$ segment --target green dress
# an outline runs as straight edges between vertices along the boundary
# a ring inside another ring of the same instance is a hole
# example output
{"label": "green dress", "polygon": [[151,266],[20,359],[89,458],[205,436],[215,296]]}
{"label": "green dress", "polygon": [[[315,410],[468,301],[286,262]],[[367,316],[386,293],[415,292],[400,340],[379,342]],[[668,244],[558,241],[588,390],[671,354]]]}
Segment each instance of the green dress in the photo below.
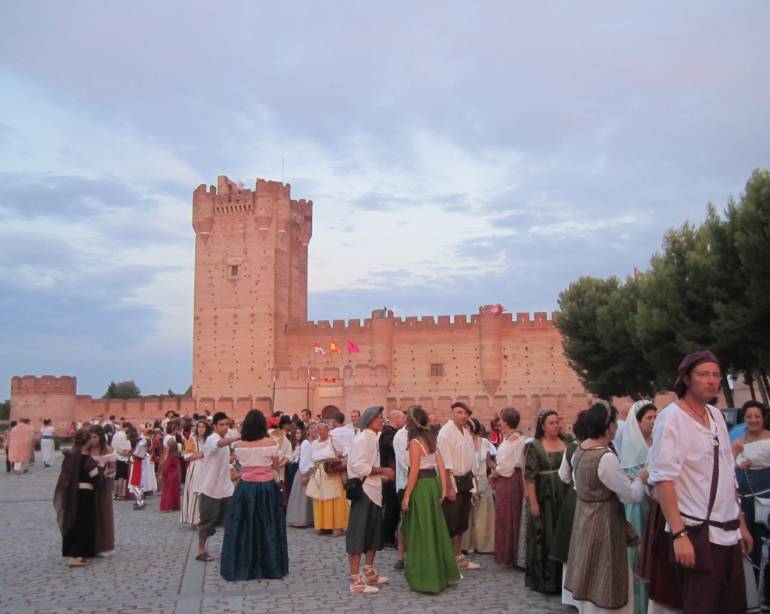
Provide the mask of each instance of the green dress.
{"label": "green dress", "polygon": [[441,489],[439,477],[419,477],[410,497],[408,511],[403,514],[401,529],[405,537],[406,543],[404,574],[409,587],[414,591],[428,593],[439,593],[450,584],[460,579],[460,574],[442,508],[438,502],[441,495]]}
{"label": "green dress", "polygon": [[525,582],[527,586],[545,594],[557,594],[561,592],[562,572],[562,564],[550,558],[550,552],[555,539],[557,523],[563,502],[570,487],[559,479],[558,471],[564,451],[546,452],[541,440],[534,440],[525,447],[525,479],[527,483],[534,482],[540,513],[539,517],[535,518],[530,514],[527,530],[527,558]]}

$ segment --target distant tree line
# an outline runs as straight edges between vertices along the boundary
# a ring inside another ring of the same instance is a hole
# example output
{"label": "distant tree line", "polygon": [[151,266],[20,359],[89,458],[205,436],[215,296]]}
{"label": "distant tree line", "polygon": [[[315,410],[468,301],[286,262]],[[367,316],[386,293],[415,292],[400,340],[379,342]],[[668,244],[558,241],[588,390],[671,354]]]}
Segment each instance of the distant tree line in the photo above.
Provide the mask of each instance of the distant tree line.
{"label": "distant tree line", "polygon": [[160,398],[177,397],[187,397],[192,395],[192,388],[191,384],[183,394],[178,394],[169,388],[166,394],[154,395],[142,395],[140,389],[132,379],[118,382],[111,381],[107,388],[105,394],[101,397],[104,399],[126,399],[160,397]]}
{"label": "distant tree line", "polygon": [[703,225],[695,226],[688,223],[668,231],[663,238],[662,252],[653,255],[649,271],[637,272],[626,279],[581,277],[559,295],[560,314],[555,323],[563,336],[566,357],[586,389],[599,397],[628,396],[637,399],[672,387],[678,363],[686,353],[707,348],[715,352],[721,361],[724,375],[723,388],[728,404],[734,404],[726,378],[728,373],[743,374],[754,398],[758,392],[767,403],[770,362],[770,170],[760,169],[754,171],[738,201],[731,197],[721,216],[711,203]]}

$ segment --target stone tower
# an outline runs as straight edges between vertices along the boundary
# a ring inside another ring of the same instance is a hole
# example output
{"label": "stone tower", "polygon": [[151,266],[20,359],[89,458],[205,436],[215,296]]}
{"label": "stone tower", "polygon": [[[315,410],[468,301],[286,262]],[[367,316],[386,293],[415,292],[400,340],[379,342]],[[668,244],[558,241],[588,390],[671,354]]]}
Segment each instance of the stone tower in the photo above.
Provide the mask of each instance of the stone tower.
{"label": "stone tower", "polygon": [[289,184],[258,179],[254,191],[243,188],[221,175],[216,188],[200,185],[193,194],[193,226],[196,235],[195,256],[193,367],[193,396],[198,399],[226,397],[271,397],[275,370],[290,367],[288,331],[290,325],[307,321],[308,247],[312,232],[312,201],[291,200]]}

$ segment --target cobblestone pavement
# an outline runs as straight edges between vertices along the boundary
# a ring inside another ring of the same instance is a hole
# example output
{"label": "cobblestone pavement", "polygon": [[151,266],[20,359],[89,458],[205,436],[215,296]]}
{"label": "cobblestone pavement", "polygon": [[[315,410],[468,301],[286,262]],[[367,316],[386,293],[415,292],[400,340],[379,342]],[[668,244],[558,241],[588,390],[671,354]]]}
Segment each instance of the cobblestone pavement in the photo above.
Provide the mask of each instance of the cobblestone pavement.
{"label": "cobblestone pavement", "polygon": [[[344,538],[320,537],[309,529],[289,529],[290,574],[282,580],[229,583],[220,578],[218,561],[206,564],[194,561],[193,531],[178,524],[178,514],[162,514],[158,512],[159,496],[149,498],[146,511],[134,513],[129,502],[115,502],[116,548],[113,556],[95,559],[89,567],[69,569],[61,557],[61,540],[51,503],[59,466],[45,470],[39,462],[24,476],[0,473],[0,516],[5,530],[0,534],[0,613],[148,613],[269,612],[273,614],[308,611],[319,614],[327,612],[439,612],[443,614],[475,612],[539,612],[564,614],[573,610],[562,606],[558,598],[543,596],[524,587],[523,572],[499,569],[488,554],[472,557],[483,565],[480,571],[468,572],[460,583],[433,597],[410,592],[401,573],[392,570],[396,551],[385,550],[377,555],[377,567],[392,580],[378,596],[351,595],[348,591]],[[209,543],[212,554],[220,550],[222,533],[220,529]]]}

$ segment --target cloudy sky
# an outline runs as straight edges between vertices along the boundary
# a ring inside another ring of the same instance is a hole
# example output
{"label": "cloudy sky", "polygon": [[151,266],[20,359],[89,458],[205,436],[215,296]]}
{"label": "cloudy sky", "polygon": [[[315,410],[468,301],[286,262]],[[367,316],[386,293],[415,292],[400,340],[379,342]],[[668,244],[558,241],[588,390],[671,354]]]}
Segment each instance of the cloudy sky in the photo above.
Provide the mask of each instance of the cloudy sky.
{"label": "cloudy sky", "polygon": [[76,374],[81,393],[100,395],[110,380],[134,379],[145,393],[185,390],[191,380],[193,245],[191,193],[199,183],[214,183],[220,173],[252,185],[257,176],[291,182],[293,196],[315,201],[310,277],[310,319],[361,318],[385,304],[401,315],[471,314],[482,304],[499,302],[512,311],[553,310],[559,292],[580,275],[626,275],[646,265],[668,227],[703,219],[708,201],[724,206],[729,195],[740,193],[753,167],[770,166],[770,3],[759,1],[618,3],[472,2],[4,2],[0,16],[0,382],[16,374]]}

